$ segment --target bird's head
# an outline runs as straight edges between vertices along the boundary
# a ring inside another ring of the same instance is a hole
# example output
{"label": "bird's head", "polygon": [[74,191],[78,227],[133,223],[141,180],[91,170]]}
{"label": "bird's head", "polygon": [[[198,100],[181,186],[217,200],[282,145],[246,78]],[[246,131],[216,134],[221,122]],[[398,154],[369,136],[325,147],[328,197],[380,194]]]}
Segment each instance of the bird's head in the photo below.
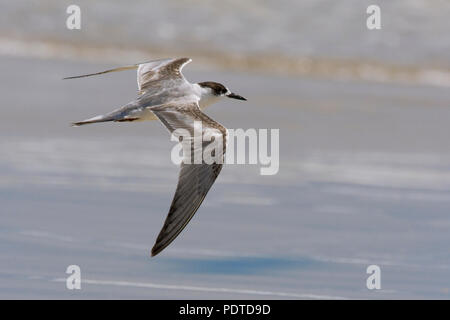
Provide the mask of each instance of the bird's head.
{"label": "bird's head", "polygon": [[223,97],[231,98],[246,101],[247,99],[230,91],[229,89],[220,83],[208,81],[209,82],[204,82],[198,83],[202,90],[202,96],[201,100],[208,101],[207,105],[215,102]]}

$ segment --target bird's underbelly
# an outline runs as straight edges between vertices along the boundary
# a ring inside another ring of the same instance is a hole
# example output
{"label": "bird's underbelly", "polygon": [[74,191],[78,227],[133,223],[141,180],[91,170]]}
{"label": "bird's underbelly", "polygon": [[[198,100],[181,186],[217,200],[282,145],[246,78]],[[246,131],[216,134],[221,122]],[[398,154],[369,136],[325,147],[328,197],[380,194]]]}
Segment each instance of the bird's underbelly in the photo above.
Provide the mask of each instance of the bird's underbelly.
{"label": "bird's underbelly", "polygon": [[[138,121],[144,121],[159,120],[149,108],[146,108],[141,111],[135,113],[135,114],[129,116],[132,118],[136,117]],[[203,111],[208,105],[200,105],[200,109]]]}
{"label": "bird's underbelly", "polygon": [[158,120],[158,118],[153,114],[155,113],[151,112],[148,108],[146,108],[140,112],[139,116],[139,120],[141,121],[145,121]]}

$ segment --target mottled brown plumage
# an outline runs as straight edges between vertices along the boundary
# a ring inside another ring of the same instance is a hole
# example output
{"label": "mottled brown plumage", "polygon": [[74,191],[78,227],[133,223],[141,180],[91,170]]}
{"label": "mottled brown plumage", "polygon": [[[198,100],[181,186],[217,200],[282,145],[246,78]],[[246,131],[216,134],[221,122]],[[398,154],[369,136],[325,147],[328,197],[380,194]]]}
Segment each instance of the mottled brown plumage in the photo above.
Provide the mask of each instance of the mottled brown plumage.
{"label": "mottled brown plumage", "polygon": [[[196,102],[195,104],[183,105],[172,104],[153,108],[151,109],[171,133],[180,128],[187,130],[192,138],[187,143],[183,145],[183,151],[185,155],[189,152],[192,158],[183,160],[179,176],[177,188],[168,214],[163,227],[159,234],[150,255],[154,256],[160,252],[172,242],[184,228],[194,215],[203,201],[206,195],[222,169],[226,147],[227,129],[201,112]],[[217,155],[220,160],[211,164],[206,164],[202,157],[202,163],[197,164],[193,163],[196,152],[201,152],[208,144],[222,143],[222,155]],[[215,139],[212,141],[203,141],[202,150],[194,150],[194,121],[201,121],[202,127],[201,135],[209,133],[207,131],[217,130],[221,134],[222,141]]]}

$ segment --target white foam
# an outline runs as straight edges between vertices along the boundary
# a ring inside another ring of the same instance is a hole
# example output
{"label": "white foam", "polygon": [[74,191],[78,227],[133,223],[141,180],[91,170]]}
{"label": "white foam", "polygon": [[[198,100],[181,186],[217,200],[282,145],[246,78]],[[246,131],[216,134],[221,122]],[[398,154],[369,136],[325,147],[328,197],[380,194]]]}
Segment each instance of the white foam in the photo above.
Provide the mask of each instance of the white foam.
{"label": "white foam", "polygon": [[[231,67],[241,70],[247,70],[254,69],[283,74],[311,75],[334,79],[347,80],[355,79],[379,82],[388,82],[425,85],[443,87],[450,87],[450,70],[445,68],[438,68],[422,66],[392,66],[356,60],[350,62],[343,60],[313,60],[300,56],[293,59],[280,57],[275,61],[272,56],[232,55],[224,54],[217,58],[206,52],[200,52],[191,54],[203,64],[215,65],[221,67]],[[150,55],[161,55],[160,51],[151,53],[146,50],[127,49],[115,46],[103,46],[99,47],[83,44],[74,44],[41,40],[0,37],[0,55],[28,57],[35,57],[43,59],[60,59],[120,63],[124,61],[140,61],[147,60]],[[162,55],[177,55],[176,53],[167,52]]]}
{"label": "white foam", "polygon": [[[119,281],[105,280],[83,279],[81,284],[87,284],[109,286],[128,287],[166,290],[185,291],[207,292],[220,293],[227,293],[247,295],[266,296],[290,298],[307,299],[342,300],[347,298],[338,296],[320,295],[314,294],[271,291],[247,289],[239,289],[220,287],[210,287],[188,286],[141,282]],[[59,278],[52,280],[56,282],[66,282],[66,279]]]}

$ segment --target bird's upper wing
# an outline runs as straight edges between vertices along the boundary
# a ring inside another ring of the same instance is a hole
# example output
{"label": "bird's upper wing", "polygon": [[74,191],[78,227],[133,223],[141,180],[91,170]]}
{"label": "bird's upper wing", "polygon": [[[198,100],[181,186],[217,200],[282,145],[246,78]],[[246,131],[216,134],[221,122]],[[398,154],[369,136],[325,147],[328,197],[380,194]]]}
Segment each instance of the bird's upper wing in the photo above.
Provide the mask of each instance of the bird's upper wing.
{"label": "bird's upper wing", "polygon": [[137,80],[139,92],[142,94],[146,92],[149,88],[160,87],[169,87],[177,85],[180,85],[180,82],[187,82],[181,72],[183,67],[193,59],[188,58],[179,58],[177,59],[166,59],[150,61],[139,65],[137,72]]}
{"label": "bird's upper wing", "polygon": [[[152,111],[167,128],[172,133],[176,135],[176,129],[183,129],[189,132],[190,138],[183,137],[183,151],[184,155],[175,194],[168,214],[163,227],[158,236],[155,244],[152,249],[152,256],[158,254],[174,240],[195,214],[220,172],[222,168],[226,145],[227,133],[226,128],[213,120],[200,111],[197,103],[191,103],[187,104],[169,104],[151,108]],[[201,162],[193,162],[201,150],[198,149],[206,150],[213,147],[220,151],[215,156],[216,161],[205,161],[205,158],[200,158]],[[215,138],[210,141],[201,141],[201,149],[194,141],[194,134],[198,135],[201,134],[207,140],[212,136]],[[201,121],[201,129],[199,124]]]}
{"label": "bird's upper wing", "polygon": [[180,83],[187,82],[181,72],[183,67],[193,59],[188,58],[172,58],[170,59],[164,59],[148,61],[143,63],[120,67],[99,72],[63,78],[66,79],[72,79],[86,77],[108,73],[133,69],[137,69],[137,82],[140,95],[146,93],[149,88],[166,88],[180,85]]}

